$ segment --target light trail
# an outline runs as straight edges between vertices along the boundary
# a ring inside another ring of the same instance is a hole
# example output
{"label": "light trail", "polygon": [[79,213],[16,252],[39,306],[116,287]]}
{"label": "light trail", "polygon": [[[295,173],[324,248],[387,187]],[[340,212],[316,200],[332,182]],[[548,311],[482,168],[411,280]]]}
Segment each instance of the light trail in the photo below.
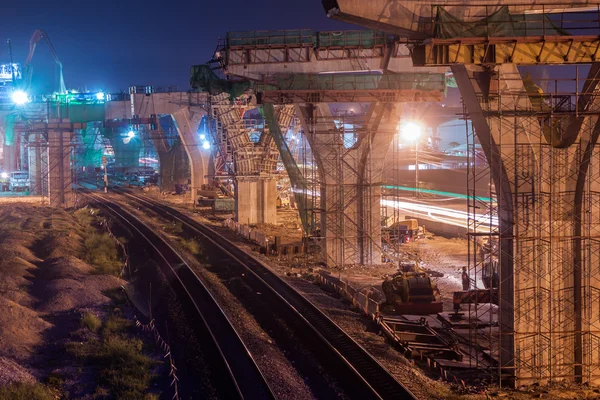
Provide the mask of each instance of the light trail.
{"label": "light trail", "polygon": [[[421,193],[437,195],[457,198],[466,199],[474,199],[478,201],[488,202],[492,202],[491,198],[476,196],[475,197],[463,194],[443,191],[439,191],[430,189],[419,189],[418,192]],[[413,192],[417,192],[417,189],[413,187],[403,186],[382,185],[382,188],[386,189],[390,189],[404,191]]]}
{"label": "light trail", "polygon": [[[490,227],[498,227],[498,219],[489,215],[483,214],[479,214],[471,215],[467,212],[444,207],[435,206],[424,203],[395,200],[390,200],[382,199],[380,203],[384,206],[403,211],[411,214],[414,216],[429,219],[456,226],[467,228],[469,227],[469,220],[481,227],[476,229],[479,232],[489,232]],[[310,191],[306,195],[317,197],[321,195],[316,191]],[[294,192],[303,193],[301,189],[294,189]]]}
{"label": "light trail", "polygon": [[468,228],[469,217],[474,217],[475,223],[482,225],[481,231],[498,226],[498,219],[489,215],[481,214],[476,214],[472,216],[468,213],[464,211],[418,203],[395,200],[381,200],[382,205],[414,214],[413,215],[436,220],[453,225]]}

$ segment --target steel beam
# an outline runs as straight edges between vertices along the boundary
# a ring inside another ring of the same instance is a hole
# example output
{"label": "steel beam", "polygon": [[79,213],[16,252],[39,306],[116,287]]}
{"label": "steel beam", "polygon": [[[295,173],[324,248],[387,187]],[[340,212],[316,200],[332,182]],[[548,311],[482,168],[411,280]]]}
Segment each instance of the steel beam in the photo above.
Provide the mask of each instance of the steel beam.
{"label": "steel beam", "polygon": [[569,64],[591,63],[596,61],[600,55],[600,36],[539,36],[486,38],[482,37],[472,38],[440,39],[432,39],[421,45],[416,46],[412,52],[414,66],[448,66],[459,64],[492,65],[507,63],[513,63],[521,65],[533,65],[554,64],[558,65]]}

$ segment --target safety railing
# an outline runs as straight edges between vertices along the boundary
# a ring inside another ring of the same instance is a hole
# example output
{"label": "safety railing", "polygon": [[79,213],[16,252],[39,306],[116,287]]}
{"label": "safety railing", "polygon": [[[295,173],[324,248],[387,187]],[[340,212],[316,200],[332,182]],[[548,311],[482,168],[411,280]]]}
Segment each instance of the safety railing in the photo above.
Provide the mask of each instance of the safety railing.
{"label": "safety railing", "polygon": [[251,31],[227,32],[227,47],[252,46],[272,46],[277,45],[284,46],[289,45],[312,46],[314,41],[313,36],[313,31],[310,29],[300,29],[296,30],[267,30]]}

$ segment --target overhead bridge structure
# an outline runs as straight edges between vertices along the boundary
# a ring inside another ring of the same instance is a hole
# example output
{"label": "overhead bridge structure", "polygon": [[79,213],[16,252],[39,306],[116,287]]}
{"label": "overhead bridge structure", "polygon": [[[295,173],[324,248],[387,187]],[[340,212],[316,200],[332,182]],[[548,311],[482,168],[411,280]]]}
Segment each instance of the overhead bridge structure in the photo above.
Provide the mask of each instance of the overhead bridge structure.
{"label": "overhead bridge structure", "polygon": [[[600,153],[597,143],[600,131],[599,64],[600,6],[597,1],[560,0],[530,1],[441,1],[437,2],[373,0],[323,0],[328,17],[387,31],[404,37],[410,44],[413,63],[421,67],[448,67],[452,70],[477,139],[482,146],[491,171],[494,203],[475,198],[468,203],[471,210],[487,209],[491,219],[498,218],[498,228],[488,224],[489,239],[499,241],[499,294],[498,327],[492,327],[475,341],[499,364],[494,372],[499,380],[516,385],[564,381],[600,384],[600,358],[598,354],[600,323],[600,212],[598,208],[600,188]],[[472,253],[471,276],[481,276],[486,263]],[[471,232],[473,239],[483,223],[472,218]],[[573,64],[566,74],[548,66]],[[495,319],[489,312],[477,316],[479,321]]]}
{"label": "overhead bridge structure", "polygon": [[[220,72],[233,78],[225,84],[219,84],[205,66],[192,67],[192,86],[210,93],[214,118],[234,156],[238,188],[244,180],[269,180],[269,169],[247,169],[241,160],[253,159],[247,152],[260,150],[263,140],[253,145],[248,144],[248,131],[243,129],[243,112],[257,106],[263,109],[269,132],[278,148],[294,187],[302,220],[307,233],[322,238],[325,260],[330,265],[359,264],[380,264],[382,258],[380,202],[384,160],[399,124],[405,103],[439,102],[443,100],[446,88],[446,68],[414,68],[406,45],[381,32],[369,31],[315,32],[310,30],[230,32],[215,55],[215,61]],[[320,186],[319,205],[310,202],[305,178],[300,173],[281,136],[294,114],[299,118],[318,170]],[[332,111],[333,105],[343,103],[369,104],[366,112],[341,117]],[[262,197],[253,202],[254,206],[272,208],[266,215],[275,215],[275,200]]]}

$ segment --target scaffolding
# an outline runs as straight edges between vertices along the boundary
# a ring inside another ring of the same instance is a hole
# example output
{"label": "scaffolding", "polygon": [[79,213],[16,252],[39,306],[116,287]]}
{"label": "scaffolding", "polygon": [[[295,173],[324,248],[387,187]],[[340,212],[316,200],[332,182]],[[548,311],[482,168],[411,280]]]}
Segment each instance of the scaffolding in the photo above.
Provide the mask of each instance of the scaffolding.
{"label": "scaffolding", "polygon": [[[496,167],[475,167],[482,156],[476,145],[483,132],[476,133],[467,127],[470,154],[469,171],[469,269],[474,288],[489,292],[489,298],[497,297],[496,305],[472,304],[468,334],[472,364],[502,384],[518,385],[555,383],[563,380],[593,384],[600,383],[600,356],[597,350],[600,343],[600,248],[598,239],[600,231],[600,153],[596,149],[600,104],[597,98],[598,68],[594,66],[587,72],[588,66],[575,66],[575,78],[562,79],[540,76],[530,77],[522,71],[498,70],[491,82],[492,92],[475,94],[483,108],[495,144],[487,155],[487,164]],[[486,184],[490,190],[486,200],[476,189]]]}
{"label": "scaffolding", "polygon": [[[377,184],[382,181],[382,177],[372,176],[376,173],[371,163],[371,158],[368,153],[371,135],[368,134],[366,115],[361,113],[335,112],[333,114],[316,116],[306,121],[304,146],[310,146],[310,151],[306,147],[300,152],[303,156],[302,169],[306,184],[304,198],[305,204],[300,206],[305,208],[312,226],[318,227],[311,237],[325,247],[325,262],[332,267],[354,264],[381,264],[380,230],[381,226],[380,208],[373,201]],[[382,175],[384,169],[378,169]],[[376,213],[371,212],[376,207]]]}

